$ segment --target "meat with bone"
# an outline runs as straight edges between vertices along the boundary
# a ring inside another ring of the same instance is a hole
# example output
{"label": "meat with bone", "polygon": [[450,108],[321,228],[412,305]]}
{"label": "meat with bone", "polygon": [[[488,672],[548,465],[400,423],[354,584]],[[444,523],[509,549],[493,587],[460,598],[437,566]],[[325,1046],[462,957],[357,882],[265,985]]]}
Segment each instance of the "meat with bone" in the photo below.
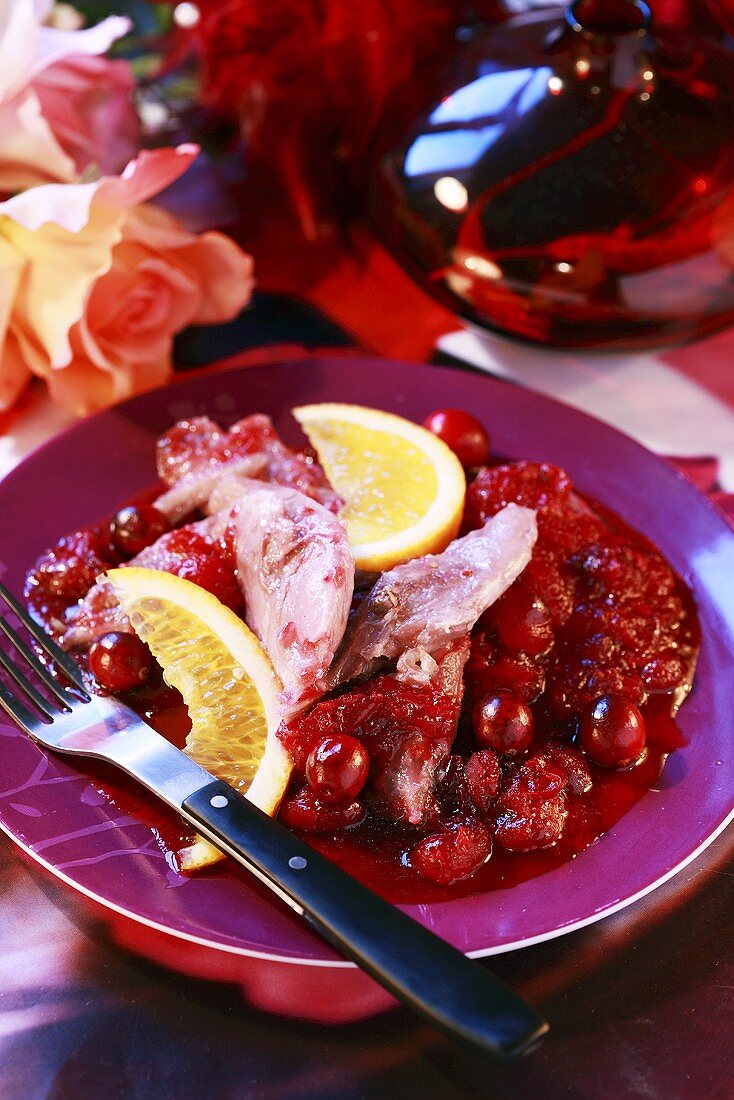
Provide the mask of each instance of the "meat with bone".
{"label": "meat with bone", "polygon": [[381,576],[351,621],[346,639],[329,675],[330,687],[368,674],[382,658],[400,660],[400,673],[418,680],[427,673],[425,655],[433,657],[451,642],[467,635],[479,617],[513,582],[529,562],[537,535],[537,526],[534,510],[509,503],[503,510],[486,522],[482,528],[454,541],[440,554],[413,559],[388,571]]}
{"label": "meat with bone", "polygon": [[241,480],[240,494],[231,511],[219,512],[216,518],[222,532],[227,529],[234,542],[239,581],[245,598],[246,621],[263,644],[284,687],[284,713],[291,714],[310,703],[325,690],[325,677],[345,630],[353,593],[354,568],[345,528],[339,519],[324,507],[296,490],[261,482]]}
{"label": "meat with bone", "polygon": [[179,422],[158,439],[156,457],[159,476],[171,488],[183,481],[210,474],[216,474],[229,468],[234,460],[256,455],[264,456],[262,470],[258,474],[263,480],[293,488],[316,500],[333,512],[337,512],[342,504],[341,498],[331,489],[321,468],[316,462],[286,446],[275,431],[270,416],[254,414],[239,421],[226,431],[208,417],[199,417]]}

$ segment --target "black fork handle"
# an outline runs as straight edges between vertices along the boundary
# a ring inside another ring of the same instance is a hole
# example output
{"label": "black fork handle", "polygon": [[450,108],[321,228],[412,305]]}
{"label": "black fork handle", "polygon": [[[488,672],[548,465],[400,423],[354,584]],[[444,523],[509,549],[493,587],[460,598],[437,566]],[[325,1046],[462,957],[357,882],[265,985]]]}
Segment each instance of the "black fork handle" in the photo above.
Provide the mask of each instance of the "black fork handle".
{"label": "black fork handle", "polygon": [[531,1049],[548,1030],[548,1024],[541,1016],[495,976],[349,876],[324,856],[307,846],[224,782],[215,781],[188,797],[181,808],[197,829],[286,899],[334,946],[384,986],[387,990],[438,1028],[468,1045],[504,1060]]}

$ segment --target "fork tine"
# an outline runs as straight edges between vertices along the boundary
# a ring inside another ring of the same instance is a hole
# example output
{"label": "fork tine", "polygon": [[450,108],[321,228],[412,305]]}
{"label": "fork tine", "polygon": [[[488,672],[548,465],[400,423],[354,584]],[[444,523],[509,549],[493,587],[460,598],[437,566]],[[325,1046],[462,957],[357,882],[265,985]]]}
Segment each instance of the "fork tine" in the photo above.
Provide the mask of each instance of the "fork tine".
{"label": "fork tine", "polygon": [[0,584],[0,595],[35,640],[45,652],[63,672],[66,677],[89,699],[89,694],[86,689],[80,670],[75,661],[56,644],[31,618],[15,597],[14,598],[4,585]]}
{"label": "fork tine", "polygon": [[[37,689],[26,677],[23,673],[4,652],[0,649],[0,665],[12,678],[21,690],[33,703],[39,711],[52,721],[57,712],[52,708],[48,700],[43,697]],[[67,702],[66,709],[71,710]]]}
{"label": "fork tine", "polygon": [[16,723],[20,724],[27,733],[33,736],[33,731],[39,727],[40,721],[25,705],[22,701],[13,694],[4,682],[0,679],[0,705]]}
{"label": "fork tine", "polygon": [[0,617],[0,630],[8,639],[17,651],[24,659],[55,698],[69,711],[71,700],[63,686],[42,663],[30,647],[7,622]]}

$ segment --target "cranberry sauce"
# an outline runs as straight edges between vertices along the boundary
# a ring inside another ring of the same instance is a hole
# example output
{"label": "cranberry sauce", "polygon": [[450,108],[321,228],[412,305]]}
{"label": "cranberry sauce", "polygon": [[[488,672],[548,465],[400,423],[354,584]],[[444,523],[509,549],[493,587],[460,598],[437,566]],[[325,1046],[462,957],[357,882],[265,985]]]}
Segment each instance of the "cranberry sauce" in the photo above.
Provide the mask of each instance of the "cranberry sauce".
{"label": "cranberry sauce", "polygon": [[658,782],[668,754],[683,744],[683,739],[668,710],[669,698],[644,707],[647,732],[647,748],[643,759],[629,770],[613,771],[588,763],[593,787],[584,795],[568,794],[566,800],[568,815],[560,839],[549,847],[527,851],[508,851],[495,843],[491,856],[470,877],[444,885],[429,881],[412,865],[410,854],[416,843],[415,832],[369,815],[359,825],[332,835],[297,832],[302,839],[335,861],[355,877],[389,900],[398,903],[430,903],[511,886],[545,873],[575,857],[606,832]]}
{"label": "cranberry sauce", "polygon": [[[283,735],[296,760],[295,793],[286,797],[282,815],[304,838],[392,901],[415,902],[439,900],[510,885],[544,872],[576,856],[605,832],[658,781],[668,754],[683,743],[673,718],[692,681],[699,636],[691,596],[655,548],[611,513],[580,498],[565,472],[547,464],[521,462],[482,468],[468,488],[464,528],[469,531],[512,502],[537,509],[538,539],[530,565],[500,600],[483,615],[473,631],[458,733],[448,760],[441,730],[421,729],[404,684],[385,676],[325,701]],[[312,750],[316,735],[360,738],[372,760],[363,800],[345,805],[343,828],[322,816],[317,798],[307,803],[299,752]],[[385,775],[414,786],[429,774],[435,799],[411,802],[409,815],[394,794],[385,812]],[[441,725],[442,716],[434,698],[425,698],[422,710]],[[431,773],[431,760],[438,742],[440,763]]]}
{"label": "cranberry sauce", "polygon": [[[475,528],[511,501],[537,509],[539,537],[530,564],[510,589],[475,625],[464,673],[464,691],[441,686],[406,684],[389,673],[326,698],[283,734],[295,757],[295,774],[280,817],[297,834],[391,901],[422,903],[506,887],[544,873],[578,855],[619,820],[658,781],[668,754],[684,744],[674,717],[691,684],[698,645],[698,630],[691,595],[652,545],[609,512],[580,498],[563,472],[547,464],[523,462],[482,468],[468,487],[464,530]],[[41,556],[29,576],[26,595],[36,617],[58,632],[64,616],[102,571],[122,559],[105,523],[72,534]],[[178,816],[112,768],[85,762],[89,775],[120,809],[147,823],[171,862],[191,837]],[[175,744],[183,746],[189,726],[185,705],[154,666],[144,686],[122,691],[121,698]],[[397,754],[406,762],[402,775],[421,787],[421,798],[392,784],[391,769]],[[87,672],[91,664],[88,649],[77,654]],[[148,504],[156,491],[139,496],[135,504]]]}

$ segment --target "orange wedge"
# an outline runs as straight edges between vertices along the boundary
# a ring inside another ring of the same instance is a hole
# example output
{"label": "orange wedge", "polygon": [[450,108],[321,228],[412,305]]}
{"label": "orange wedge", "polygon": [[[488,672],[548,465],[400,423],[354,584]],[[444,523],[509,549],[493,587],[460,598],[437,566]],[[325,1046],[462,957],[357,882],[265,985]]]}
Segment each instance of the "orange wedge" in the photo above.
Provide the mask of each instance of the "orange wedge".
{"label": "orange wedge", "polygon": [[346,501],[340,517],[345,521],[356,566],[368,572],[383,571],[410,558],[441,551],[456,536],[462,516],[466,486],[463,468],[455,455],[438,437],[400,416],[357,405],[328,403],[298,407],[292,411],[316,452],[332,486]]}
{"label": "orange wedge", "polygon": [[[158,570],[130,567],[111,570],[105,575],[137,634],[144,640],[163,669],[165,681],[180,691],[188,708],[192,726],[184,751],[218,778],[227,781],[268,814],[276,814],[293,768],[290,756],[275,734],[280,718],[280,683],[258,639],[232,611],[197,584]],[[201,838],[180,854],[181,868],[192,871],[222,858],[220,851]]]}

